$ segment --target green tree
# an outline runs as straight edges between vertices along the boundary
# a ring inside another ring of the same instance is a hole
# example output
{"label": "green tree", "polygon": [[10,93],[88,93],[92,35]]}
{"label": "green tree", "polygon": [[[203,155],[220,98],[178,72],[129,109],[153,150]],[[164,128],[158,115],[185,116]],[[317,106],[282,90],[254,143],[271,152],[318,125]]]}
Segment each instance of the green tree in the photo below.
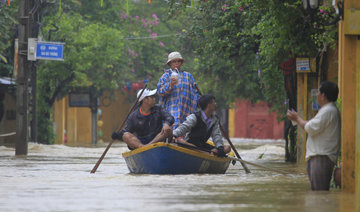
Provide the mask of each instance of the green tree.
{"label": "green tree", "polygon": [[248,98],[254,101],[263,99],[262,89],[255,65],[257,58],[258,45],[254,38],[242,32],[249,24],[244,21],[243,13],[238,8],[235,1],[205,1],[196,3],[195,7],[185,9],[184,14],[179,14],[182,5],[177,3],[178,8],[174,10],[174,17],[181,15],[184,19],[184,32],[181,38],[186,50],[188,54],[194,55],[194,74],[204,92],[213,92],[224,106],[228,105],[233,102],[235,98],[243,99]]}
{"label": "green tree", "polygon": [[96,1],[63,1],[61,14],[57,13],[58,5],[52,5],[44,16],[42,23],[41,34],[44,40],[61,42],[65,43],[64,61],[60,62],[48,61],[38,61],[39,107],[39,114],[48,114],[43,118],[39,116],[40,133],[39,140],[43,142],[52,141],[53,137],[50,125],[51,107],[56,99],[60,99],[70,91],[78,87],[91,87],[96,96],[101,96],[104,90],[109,91],[112,95],[116,89],[121,88],[127,83],[149,79],[151,88],[155,86],[159,75],[163,73],[162,67],[166,59],[167,52],[175,48],[172,42],[177,34],[172,32],[175,25],[162,20],[167,9],[165,4],[161,6],[154,4],[148,5],[143,2],[134,2],[130,4],[128,14],[124,2],[114,0],[105,2],[102,8]]}
{"label": "green tree", "polygon": [[4,2],[0,2],[0,76],[6,76],[10,77],[13,73],[13,69],[14,41],[16,30],[17,20],[16,18],[18,6],[16,1],[11,3],[11,8]]}
{"label": "green tree", "polygon": [[[288,98],[292,106],[296,108],[296,91],[285,92],[284,75],[280,67],[283,62],[295,57],[318,57],[325,54],[328,47],[335,47],[337,42],[337,26],[329,23],[336,16],[330,0],[324,0],[318,9],[311,9],[303,10],[302,0],[243,0],[199,1],[191,6],[191,0],[180,1],[172,0],[169,3],[171,13],[174,18],[183,17],[186,29],[181,38],[186,49],[194,55],[196,78],[201,80],[201,87],[206,91],[211,91],[222,98],[224,104],[234,103],[235,98],[248,99],[255,101],[264,99],[271,106],[271,110],[277,112],[279,120],[284,119],[285,111],[289,105],[283,103],[289,103]],[[286,127],[285,133],[290,135],[290,151],[286,151],[286,160],[296,161],[295,140],[295,129]],[[292,73],[286,77],[296,83],[296,73]],[[291,126],[289,122],[284,126]]]}
{"label": "green tree", "polygon": [[329,0],[325,1],[318,10],[304,10],[301,0],[295,1],[287,0],[283,1],[277,0],[245,0],[199,1],[191,7],[191,0],[182,1],[172,0],[169,3],[171,13],[174,18],[183,17],[186,31],[181,38],[186,49],[194,55],[196,65],[194,66],[197,78],[202,79],[201,85],[205,91],[212,91],[223,98],[225,103],[232,103],[236,97],[241,99],[248,98],[253,101],[265,99],[272,106],[272,110],[279,112],[280,119],[283,115],[284,109],[285,92],[283,74],[279,67],[281,63],[289,58],[300,56],[314,57],[329,46],[334,46],[336,42],[337,27],[332,25],[326,26],[327,22],[333,18],[335,12]]}

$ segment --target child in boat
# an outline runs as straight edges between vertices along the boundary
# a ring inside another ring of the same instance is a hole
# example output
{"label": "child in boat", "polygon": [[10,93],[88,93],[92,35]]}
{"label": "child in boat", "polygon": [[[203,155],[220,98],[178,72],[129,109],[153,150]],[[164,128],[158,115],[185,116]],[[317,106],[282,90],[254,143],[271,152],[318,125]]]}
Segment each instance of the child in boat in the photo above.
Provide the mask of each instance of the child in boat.
{"label": "child in boat", "polygon": [[[200,97],[198,103],[201,109],[190,115],[186,117],[186,120],[177,128],[172,132],[175,138],[175,142],[198,147],[206,149],[219,156],[223,156],[231,151],[231,147],[228,145],[224,145],[223,142],[217,116],[216,117],[214,113],[216,110],[217,105],[214,96],[210,94],[207,94]],[[207,143],[207,141],[210,137],[211,136],[214,143],[215,147]]]}
{"label": "child in boat", "polygon": [[145,89],[141,96],[139,96],[143,90],[139,90],[137,94],[140,103],[139,107],[135,109],[135,111],[131,113],[126,123],[126,127],[119,132],[115,132],[111,135],[113,140],[123,140],[128,146],[132,150],[141,147],[145,145],[163,141],[167,138],[172,138],[172,130],[171,126],[174,122],[174,118],[166,111],[162,109],[159,105],[155,105],[155,96],[158,89],[151,90]]}

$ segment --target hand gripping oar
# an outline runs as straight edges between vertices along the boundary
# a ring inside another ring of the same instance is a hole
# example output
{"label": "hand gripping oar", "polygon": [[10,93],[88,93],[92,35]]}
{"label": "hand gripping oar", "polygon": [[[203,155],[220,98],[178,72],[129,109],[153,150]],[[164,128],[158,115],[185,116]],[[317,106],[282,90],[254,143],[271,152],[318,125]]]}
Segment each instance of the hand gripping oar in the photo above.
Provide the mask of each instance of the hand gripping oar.
{"label": "hand gripping oar", "polygon": [[233,144],[225,131],[220,123],[220,120],[219,123],[220,129],[223,135],[226,139],[230,145],[238,159],[239,159],[238,161],[240,162],[246,172],[246,173],[250,173],[250,171],[244,162],[241,161],[243,161],[241,157]]}
{"label": "hand gripping oar", "polygon": [[[220,122],[220,119],[217,117],[219,120],[219,126],[221,131],[223,135],[226,139],[230,145],[234,152],[237,157],[241,160],[242,160],[241,157],[235,147],[232,143],[227,134],[222,126]],[[246,165],[246,164],[240,161],[239,161],[243,167],[246,173],[250,173],[250,171]],[[198,84],[194,84],[196,89],[198,92],[201,97],[202,95],[202,94],[197,85]]]}
{"label": "hand gripping oar", "polygon": [[[133,110],[137,104],[139,100],[139,99],[143,93],[147,86],[147,84],[145,84],[145,85],[139,96],[138,96],[136,101],[128,113],[126,117],[119,128],[116,132],[118,132],[122,129],[128,118],[130,114]],[[101,156],[98,161],[93,168],[90,173],[95,173],[98,167],[102,161],[106,154],[109,149],[114,141],[115,140],[110,141],[110,142]]]}
{"label": "hand gripping oar", "polygon": [[243,160],[242,159],[229,156],[227,157],[233,160],[239,161],[241,163],[246,163],[253,166],[261,168],[267,170],[280,173],[284,175],[290,174],[290,173],[280,170],[275,170],[277,169],[270,168],[257,164]]}

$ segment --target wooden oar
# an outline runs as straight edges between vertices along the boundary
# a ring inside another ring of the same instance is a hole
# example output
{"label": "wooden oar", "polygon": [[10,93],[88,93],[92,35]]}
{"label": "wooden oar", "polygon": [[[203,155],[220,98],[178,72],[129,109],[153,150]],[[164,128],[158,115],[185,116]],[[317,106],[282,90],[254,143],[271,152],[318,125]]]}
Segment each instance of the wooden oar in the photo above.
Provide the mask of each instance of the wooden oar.
{"label": "wooden oar", "polygon": [[246,165],[246,164],[241,161],[243,161],[241,157],[233,144],[225,131],[220,123],[220,119],[219,122],[220,129],[223,135],[226,139],[230,145],[238,159],[240,159],[239,161],[243,167],[246,172],[247,173],[251,173],[249,169]]}
{"label": "wooden oar", "polygon": [[280,173],[284,175],[290,174],[292,174],[281,170],[277,170],[272,168],[267,167],[257,164],[247,161],[243,160],[242,159],[229,156],[227,157],[233,160],[239,161],[241,163],[246,163],[253,166],[261,168],[267,170]]}
{"label": "wooden oar", "polygon": [[[242,160],[242,159],[238,152],[233,144],[225,131],[220,122],[220,119],[217,117],[219,121],[219,126],[221,131],[223,135],[226,139],[230,145],[234,152],[237,157],[241,160]],[[246,165],[246,164],[240,161],[240,162],[244,169],[246,173],[251,173],[249,169]],[[198,84],[194,84],[196,89],[200,95],[201,97],[202,95],[202,94],[197,85]]]}
{"label": "wooden oar", "polygon": [[[131,113],[137,104],[139,100],[139,99],[143,93],[147,86],[147,84],[145,84],[145,85],[139,96],[138,96],[136,101],[128,113],[126,117],[119,128],[116,132],[118,132],[122,129],[128,118]],[[110,142],[101,156],[98,161],[93,168],[90,173],[95,173],[98,167],[102,161],[105,156],[107,152],[110,148],[114,140],[110,141]]]}

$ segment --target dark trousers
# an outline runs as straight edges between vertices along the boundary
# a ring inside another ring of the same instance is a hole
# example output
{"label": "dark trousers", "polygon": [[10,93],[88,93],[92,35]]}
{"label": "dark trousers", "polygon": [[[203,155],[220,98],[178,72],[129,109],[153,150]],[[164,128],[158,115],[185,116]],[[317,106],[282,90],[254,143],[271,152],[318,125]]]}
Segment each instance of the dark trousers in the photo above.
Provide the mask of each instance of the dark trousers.
{"label": "dark trousers", "polygon": [[331,178],[332,178],[333,169],[335,164],[330,160],[328,156],[324,155],[319,155],[321,156],[314,156],[309,159],[306,163],[306,168],[310,182],[312,191],[313,190],[329,190]]}

